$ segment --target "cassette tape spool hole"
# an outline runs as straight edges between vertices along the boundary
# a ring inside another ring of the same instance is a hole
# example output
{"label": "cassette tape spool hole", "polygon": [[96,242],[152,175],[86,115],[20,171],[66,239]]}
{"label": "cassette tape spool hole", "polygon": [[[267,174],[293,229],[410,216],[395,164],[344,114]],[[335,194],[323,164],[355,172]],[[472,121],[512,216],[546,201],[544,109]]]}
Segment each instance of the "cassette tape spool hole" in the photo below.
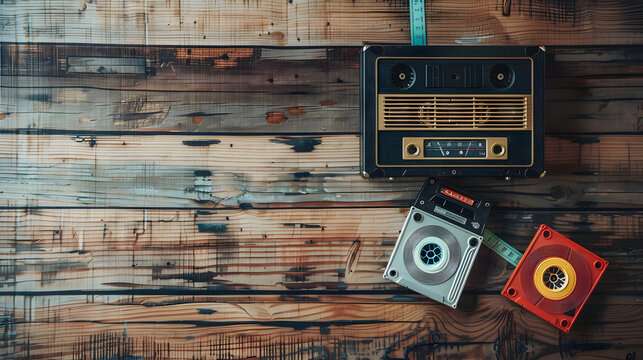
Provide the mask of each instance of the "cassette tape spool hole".
{"label": "cassette tape spool hole", "polygon": [[575,287],[576,283],[576,273],[572,265],[567,261],[561,258],[555,257],[545,259],[539,263],[534,272],[534,283],[536,288],[541,295],[548,299],[555,300],[562,300],[571,294]]}
{"label": "cassette tape spool hole", "polygon": [[422,271],[428,273],[436,273],[443,269],[449,260],[450,256],[447,244],[440,238],[431,236],[422,240],[416,245],[414,253],[414,261],[416,266]]}
{"label": "cassette tape spool hole", "polygon": [[543,281],[548,288],[552,290],[557,291],[563,289],[568,283],[568,279],[566,275],[562,269],[556,266],[553,266],[548,268],[545,272],[543,276]]}

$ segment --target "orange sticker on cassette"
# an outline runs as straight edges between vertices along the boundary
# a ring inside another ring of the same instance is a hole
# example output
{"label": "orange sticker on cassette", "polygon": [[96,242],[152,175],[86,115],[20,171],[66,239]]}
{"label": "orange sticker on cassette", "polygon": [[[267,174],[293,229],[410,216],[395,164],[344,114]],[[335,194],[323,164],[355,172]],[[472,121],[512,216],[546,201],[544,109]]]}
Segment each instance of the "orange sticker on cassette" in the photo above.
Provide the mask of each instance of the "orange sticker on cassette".
{"label": "orange sticker on cassette", "polygon": [[569,332],[571,328],[596,285],[606,269],[608,262],[555,231],[542,224],[502,291],[503,295],[565,332]]}
{"label": "orange sticker on cassette", "polygon": [[473,206],[474,202],[474,200],[459,193],[454,191],[447,188],[442,188],[441,193],[454,199],[464,203],[470,206]]}

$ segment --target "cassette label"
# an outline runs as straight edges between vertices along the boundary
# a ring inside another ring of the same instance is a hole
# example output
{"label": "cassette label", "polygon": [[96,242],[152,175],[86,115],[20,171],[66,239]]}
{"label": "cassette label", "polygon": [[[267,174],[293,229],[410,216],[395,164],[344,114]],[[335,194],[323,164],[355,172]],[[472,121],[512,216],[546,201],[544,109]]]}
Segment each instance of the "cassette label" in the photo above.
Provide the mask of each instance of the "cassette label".
{"label": "cassette label", "polygon": [[442,208],[438,206],[436,206],[434,211],[437,213],[445,216],[452,220],[456,221],[463,225],[465,225],[467,221],[465,217],[458,215],[452,212]]}
{"label": "cassette label", "polygon": [[473,206],[474,202],[474,200],[459,193],[447,188],[442,188],[441,192],[446,195],[452,198],[462,202],[470,206]]}

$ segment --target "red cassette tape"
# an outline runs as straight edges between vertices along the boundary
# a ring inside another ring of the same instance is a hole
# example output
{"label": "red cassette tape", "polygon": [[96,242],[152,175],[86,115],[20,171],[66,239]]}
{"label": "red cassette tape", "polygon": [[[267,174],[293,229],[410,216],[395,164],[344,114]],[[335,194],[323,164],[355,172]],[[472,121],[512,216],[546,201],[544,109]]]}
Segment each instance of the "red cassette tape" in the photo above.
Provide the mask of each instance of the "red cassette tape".
{"label": "red cassette tape", "polygon": [[542,224],[510,278],[502,291],[504,296],[544,319],[565,332],[569,331],[608,265],[607,261],[592,253],[564,236]]}

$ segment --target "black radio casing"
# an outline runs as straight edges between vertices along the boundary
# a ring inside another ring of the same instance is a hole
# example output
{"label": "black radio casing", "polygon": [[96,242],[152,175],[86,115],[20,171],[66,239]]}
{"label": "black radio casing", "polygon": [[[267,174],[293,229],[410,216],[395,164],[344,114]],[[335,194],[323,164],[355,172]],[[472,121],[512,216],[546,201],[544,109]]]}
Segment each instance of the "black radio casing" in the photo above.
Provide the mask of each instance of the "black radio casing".
{"label": "black radio casing", "polygon": [[[388,46],[371,45],[362,48],[360,64],[361,169],[363,177],[455,176],[539,177],[544,175],[544,91],[545,51],[543,47],[505,46]],[[440,146],[439,155],[445,156],[441,145],[452,139],[466,144],[455,150],[464,150],[471,139],[485,139],[479,158],[467,157],[468,151],[464,155],[441,158],[424,155],[432,144]],[[415,139],[417,147],[411,148],[421,155],[405,154],[410,139]],[[501,139],[498,149],[502,156],[490,152],[492,139]],[[523,114],[525,127],[519,128],[522,118]],[[503,109],[504,103],[511,104]]]}

